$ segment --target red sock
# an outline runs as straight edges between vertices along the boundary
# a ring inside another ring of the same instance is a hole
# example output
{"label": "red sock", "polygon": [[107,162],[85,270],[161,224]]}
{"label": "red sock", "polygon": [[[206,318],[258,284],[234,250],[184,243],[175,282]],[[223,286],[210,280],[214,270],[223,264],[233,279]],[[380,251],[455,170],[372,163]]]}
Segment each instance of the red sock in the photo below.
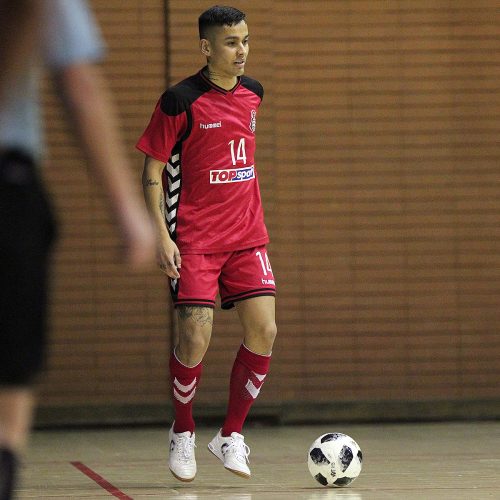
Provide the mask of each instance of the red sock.
{"label": "red sock", "polygon": [[269,369],[271,356],[266,356],[253,353],[242,344],[237,354],[233,367],[231,375],[229,400],[227,414],[221,433],[224,436],[229,436],[233,432],[241,433],[244,422],[252,404],[259,393]]}
{"label": "red sock", "polygon": [[188,367],[182,364],[177,358],[173,352],[170,358],[170,370],[173,399],[175,414],[174,432],[179,433],[189,431],[193,434],[195,426],[192,414],[192,410],[195,393],[202,371],[202,362],[193,367]]}

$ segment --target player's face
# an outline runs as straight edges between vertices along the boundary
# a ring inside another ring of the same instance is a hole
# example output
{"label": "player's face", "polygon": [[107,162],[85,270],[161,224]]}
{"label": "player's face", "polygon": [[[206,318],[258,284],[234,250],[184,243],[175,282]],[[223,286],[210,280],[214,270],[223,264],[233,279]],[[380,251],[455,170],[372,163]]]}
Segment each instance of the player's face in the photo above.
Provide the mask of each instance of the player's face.
{"label": "player's face", "polygon": [[244,73],[244,69],[249,50],[249,37],[247,24],[244,20],[234,26],[228,26],[218,27],[213,30],[213,34],[206,47],[209,53],[206,53],[211,71],[213,71],[223,77],[232,78],[242,75]]}

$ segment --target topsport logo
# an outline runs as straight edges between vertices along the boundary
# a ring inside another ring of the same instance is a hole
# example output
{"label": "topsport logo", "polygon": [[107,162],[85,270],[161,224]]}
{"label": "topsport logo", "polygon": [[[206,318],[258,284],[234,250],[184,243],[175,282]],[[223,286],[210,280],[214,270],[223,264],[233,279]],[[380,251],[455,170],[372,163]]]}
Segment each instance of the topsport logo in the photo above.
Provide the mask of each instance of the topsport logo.
{"label": "topsport logo", "polygon": [[216,170],[210,170],[210,183],[213,184],[227,183],[248,181],[255,178],[254,165],[247,167],[234,169]]}

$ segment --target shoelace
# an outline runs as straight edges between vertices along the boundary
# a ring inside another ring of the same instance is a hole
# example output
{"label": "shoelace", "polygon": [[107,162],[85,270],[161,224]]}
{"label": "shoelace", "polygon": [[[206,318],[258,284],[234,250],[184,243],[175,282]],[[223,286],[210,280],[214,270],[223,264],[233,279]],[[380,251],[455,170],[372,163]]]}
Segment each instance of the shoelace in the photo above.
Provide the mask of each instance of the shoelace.
{"label": "shoelace", "polygon": [[177,439],[177,446],[178,454],[185,460],[190,460],[193,450],[196,446],[193,435],[190,437],[184,436]]}
{"label": "shoelace", "polygon": [[237,458],[242,461],[246,461],[250,464],[249,459],[250,449],[245,443],[242,439],[236,439],[232,438],[226,450],[226,453],[230,452],[236,455]]}

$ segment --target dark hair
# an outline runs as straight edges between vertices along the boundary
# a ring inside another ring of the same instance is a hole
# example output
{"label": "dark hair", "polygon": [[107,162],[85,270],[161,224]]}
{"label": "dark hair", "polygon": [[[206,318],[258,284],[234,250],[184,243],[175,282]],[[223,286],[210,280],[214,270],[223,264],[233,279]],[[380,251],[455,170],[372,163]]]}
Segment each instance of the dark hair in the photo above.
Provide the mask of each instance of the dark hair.
{"label": "dark hair", "polygon": [[201,14],[198,21],[200,39],[206,39],[208,36],[208,31],[215,26],[233,26],[245,20],[246,14],[235,8],[228,6],[221,6],[215,5]]}

